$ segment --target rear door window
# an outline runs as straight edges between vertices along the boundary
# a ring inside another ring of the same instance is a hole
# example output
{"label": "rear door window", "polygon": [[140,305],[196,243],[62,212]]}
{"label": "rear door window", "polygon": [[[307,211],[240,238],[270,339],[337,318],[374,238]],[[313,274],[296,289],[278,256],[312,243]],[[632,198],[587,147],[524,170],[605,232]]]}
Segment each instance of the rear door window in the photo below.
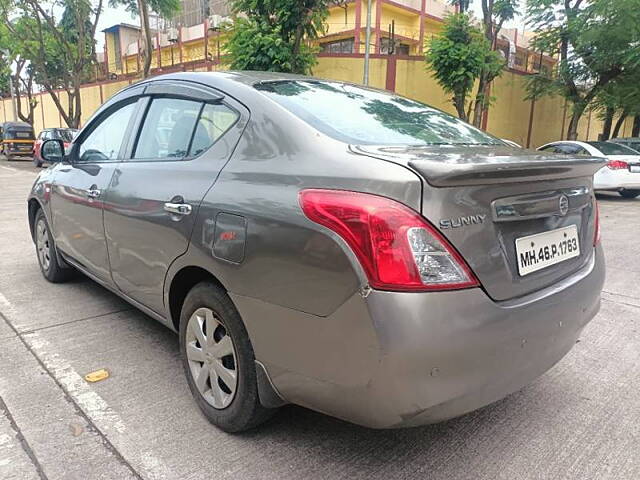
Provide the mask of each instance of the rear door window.
{"label": "rear door window", "polygon": [[233,109],[222,103],[205,103],[194,100],[190,100],[170,98],[155,98],[151,102],[144,119],[132,158],[139,160],[179,160],[198,156],[209,148],[231,128],[239,118],[239,114]]}
{"label": "rear door window", "polygon": [[208,149],[212,145],[230,129],[239,118],[239,114],[235,111],[223,104],[207,104],[204,107],[198,120],[189,155],[196,156]]}
{"label": "rear door window", "polygon": [[133,158],[138,159],[180,159],[187,156],[196,124],[203,106],[203,102],[171,98],[154,98],[148,108],[135,150]]}

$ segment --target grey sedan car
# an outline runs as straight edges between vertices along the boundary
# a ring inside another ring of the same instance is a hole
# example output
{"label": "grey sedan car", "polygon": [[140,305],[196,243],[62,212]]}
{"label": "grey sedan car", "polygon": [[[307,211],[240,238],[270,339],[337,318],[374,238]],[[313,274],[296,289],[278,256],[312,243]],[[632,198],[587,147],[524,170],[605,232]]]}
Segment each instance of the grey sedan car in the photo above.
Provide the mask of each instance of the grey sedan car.
{"label": "grey sedan car", "polygon": [[171,74],[126,87],[103,105],[75,138],[67,153],[56,139],[43,143],[43,156],[56,165],[39,175],[28,200],[28,216],[42,273],[51,282],[61,282],[78,270],[178,333],[187,382],[200,409],[211,422],[227,431],[243,431],[262,423],[281,405],[294,403],[362,425],[379,428],[414,426],[441,421],[484,406],[516,391],[548,370],[571,349],[584,326],[598,312],[605,271],[592,178],[603,160],[586,157],[570,158],[515,148],[440,111],[391,93],[335,81],[268,73],[229,72]]}

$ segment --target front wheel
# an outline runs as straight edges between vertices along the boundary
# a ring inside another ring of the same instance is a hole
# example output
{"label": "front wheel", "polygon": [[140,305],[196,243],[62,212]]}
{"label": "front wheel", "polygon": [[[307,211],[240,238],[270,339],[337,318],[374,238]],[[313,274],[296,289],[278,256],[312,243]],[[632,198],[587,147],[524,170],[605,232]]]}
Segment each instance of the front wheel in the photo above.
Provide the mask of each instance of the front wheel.
{"label": "front wheel", "polygon": [[251,429],[267,420],[275,410],[263,407],[259,402],[254,352],[243,322],[232,301],[223,289],[210,282],[202,282],[193,287],[186,297],[182,308],[180,322],[180,343],[182,360],[189,387],[200,409],[211,423],[228,432],[239,432]]}
{"label": "front wheel", "polygon": [[619,191],[619,194],[624,198],[632,199],[637,197],[640,196],[640,190],[632,189],[623,189]]}

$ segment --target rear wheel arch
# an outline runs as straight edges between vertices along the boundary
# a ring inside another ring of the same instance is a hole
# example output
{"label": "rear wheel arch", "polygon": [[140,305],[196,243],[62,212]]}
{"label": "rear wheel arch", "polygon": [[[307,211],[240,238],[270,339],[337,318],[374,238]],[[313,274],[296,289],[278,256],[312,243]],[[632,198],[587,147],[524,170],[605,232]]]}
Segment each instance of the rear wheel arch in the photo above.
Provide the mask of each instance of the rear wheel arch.
{"label": "rear wheel arch", "polygon": [[[176,332],[180,332],[180,324],[182,308],[189,292],[197,285],[203,282],[210,282],[226,293],[229,293],[227,289],[217,277],[209,271],[201,267],[192,265],[183,267],[171,279],[168,296],[169,312],[171,324]],[[287,403],[281,396],[274,386],[264,365],[256,360],[256,377],[258,392],[258,397],[262,406],[269,409],[277,408]],[[249,342],[253,342],[247,331]],[[244,321],[240,315],[240,320],[243,324]]]}
{"label": "rear wheel arch", "polygon": [[226,292],[226,288],[218,279],[218,278],[209,271],[201,267],[195,266],[184,266],[173,276],[169,287],[168,300],[169,312],[171,323],[175,330],[179,332],[181,310],[187,295],[194,286],[204,281],[211,281]]}

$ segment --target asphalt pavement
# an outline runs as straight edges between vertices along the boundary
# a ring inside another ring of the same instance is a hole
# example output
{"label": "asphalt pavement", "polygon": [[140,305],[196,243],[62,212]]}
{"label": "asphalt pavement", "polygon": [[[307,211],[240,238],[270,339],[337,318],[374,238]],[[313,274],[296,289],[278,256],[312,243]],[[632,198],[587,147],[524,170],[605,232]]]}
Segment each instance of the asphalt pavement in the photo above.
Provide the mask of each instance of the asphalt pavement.
{"label": "asphalt pavement", "polygon": [[[488,407],[445,423],[413,429],[384,431],[366,429],[298,407],[286,406],[261,429],[241,435],[225,434],[206,422],[192,400],[180,364],[177,336],[85,277],[63,285],[52,285],[41,277],[27,222],[25,199],[38,170],[28,162],[0,162],[0,479],[344,479],[630,479],[640,479],[640,258],[638,248],[640,233],[640,200],[626,200],[612,193],[600,197],[601,222],[608,269],[601,312],[588,326],[573,350],[554,368],[524,389]],[[85,382],[84,375],[101,368],[109,369],[110,378],[94,383]]]}

